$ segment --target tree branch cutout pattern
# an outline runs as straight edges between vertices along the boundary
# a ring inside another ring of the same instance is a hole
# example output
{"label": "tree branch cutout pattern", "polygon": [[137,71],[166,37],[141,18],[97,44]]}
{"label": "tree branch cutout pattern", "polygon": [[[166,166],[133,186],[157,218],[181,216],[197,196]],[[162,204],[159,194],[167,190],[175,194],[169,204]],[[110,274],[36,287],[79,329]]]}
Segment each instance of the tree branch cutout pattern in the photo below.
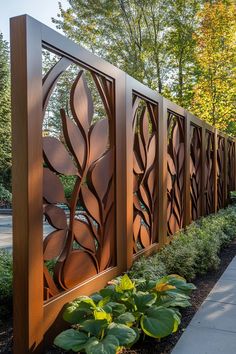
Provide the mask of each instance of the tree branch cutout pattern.
{"label": "tree branch cutout pattern", "polygon": [[223,196],[224,190],[224,182],[225,184],[224,177],[224,173],[223,175],[224,168],[223,163],[224,165],[224,157],[225,145],[225,141],[223,137],[218,135],[217,138],[217,209],[223,208],[224,204],[224,194]]}
{"label": "tree branch cutout pattern", "polygon": [[205,134],[206,145],[205,152],[205,167],[204,172],[205,170],[204,185],[204,203],[205,215],[208,215],[214,211],[214,170],[213,166],[214,154],[214,134],[210,131],[207,130]]}
{"label": "tree branch cutout pattern", "polygon": [[[112,126],[114,118],[114,85],[112,81],[93,72],[91,74],[108,116],[92,124],[94,112],[93,99],[87,84],[83,70],[79,70],[70,92],[70,117],[63,106],[60,112],[63,131],[62,141],[52,136],[43,137],[44,176],[43,187],[44,215],[54,230],[44,238],[44,277],[45,301],[63,291],[70,289],[110,267],[115,265],[116,259],[114,228],[115,219],[114,200],[114,149],[112,135]],[[62,57],[46,75],[43,80],[44,106],[45,111],[50,97],[60,76],[72,62],[68,60]],[[61,181],[61,176],[74,176],[75,180],[71,199],[66,199],[63,185]],[[54,263],[53,269],[49,270],[47,266],[48,262]],[[64,211],[63,205],[68,208],[68,212]]]}
{"label": "tree branch cutout pattern", "polygon": [[134,138],[133,157],[133,201],[134,209],[133,232],[133,251],[135,254],[149,246],[157,241],[157,214],[156,210],[157,206],[157,111],[158,107],[154,104],[143,100],[134,94],[133,99],[133,134]]}
{"label": "tree branch cutout pattern", "polygon": [[229,197],[229,192],[234,190],[235,188],[234,182],[235,180],[235,162],[236,164],[235,155],[235,144],[232,140],[228,140],[228,167],[227,172],[228,170],[227,186],[228,196],[226,197]]}
{"label": "tree branch cutout pattern", "polygon": [[167,216],[168,236],[173,235],[177,231],[183,227],[184,211],[184,161],[185,157],[184,148],[184,119],[180,116],[169,111],[168,114],[168,120],[167,124],[168,132],[167,163],[168,172],[167,175],[167,195],[168,199],[167,212]]}
{"label": "tree branch cutout pattern", "polygon": [[190,127],[190,185],[191,207],[191,220],[195,220],[199,218],[201,214],[201,128],[191,124]]}

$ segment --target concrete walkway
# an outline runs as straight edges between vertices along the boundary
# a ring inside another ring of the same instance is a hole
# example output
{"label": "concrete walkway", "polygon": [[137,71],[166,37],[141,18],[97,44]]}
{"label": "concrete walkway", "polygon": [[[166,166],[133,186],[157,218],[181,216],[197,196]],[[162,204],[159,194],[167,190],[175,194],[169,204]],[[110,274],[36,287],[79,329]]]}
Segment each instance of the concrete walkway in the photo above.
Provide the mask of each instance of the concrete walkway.
{"label": "concrete walkway", "polygon": [[173,350],[171,354],[236,354],[236,256],[231,262],[195,315]]}
{"label": "concrete walkway", "polygon": [[[9,215],[0,214],[0,248],[11,249],[12,247],[12,217],[13,216]],[[44,236],[48,235],[50,232],[54,230],[47,222],[44,222],[43,225],[43,230]]]}

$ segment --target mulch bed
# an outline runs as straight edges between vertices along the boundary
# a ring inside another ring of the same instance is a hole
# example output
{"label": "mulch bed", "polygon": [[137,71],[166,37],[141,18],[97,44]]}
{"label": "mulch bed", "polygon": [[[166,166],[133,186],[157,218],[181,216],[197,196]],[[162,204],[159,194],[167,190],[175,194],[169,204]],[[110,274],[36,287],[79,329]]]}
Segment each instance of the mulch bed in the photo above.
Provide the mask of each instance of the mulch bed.
{"label": "mulch bed", "polygon": [[[174,334],[164,339],[159,342],[147,337],[144,342],[139,342],[130,350],[124,350],[123,353],[132,354],[169,354],[181,336],[187,326],[198,309],[226,268],[236,254],[236,240],[226,248],[222,250],[220,254],[221,262],[218,270],[196,278],[194,282],[197,288],[191,295],[191,299],[192,307],[182,310],[182,320],[178,331]],[[12,353],[12,320],[10,319],[5,323],[0,326],[0,353],[5,354]],[[55,348],[51,348],[46,354],[61,354],[65,352]]]}

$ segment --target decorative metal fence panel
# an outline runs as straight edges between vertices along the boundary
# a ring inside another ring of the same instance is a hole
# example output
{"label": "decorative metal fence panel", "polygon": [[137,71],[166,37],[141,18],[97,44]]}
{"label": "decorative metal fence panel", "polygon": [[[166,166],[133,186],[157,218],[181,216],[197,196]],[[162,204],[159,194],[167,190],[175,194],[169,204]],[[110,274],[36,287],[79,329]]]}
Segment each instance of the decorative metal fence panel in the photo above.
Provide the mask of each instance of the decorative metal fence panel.
{"label": "decorative metal fence panel", "polygon": [[[143,254],[149,254],[170,241],[173,234],[201,216],[209,214],[226,205],[229,192],[236,188],[236,140],[228,137],[137,81],[112,65],[95,56],[66,38],[28,16],[19,16],[11,20],[12,106],[13,146],[13,201],[14,303],[14,353],[43,353],[44,347],[63,326],[61,312],[65,304],[80,295],[87,295],[105,286],[108,281],[128,269],[136,258]],[[57,115],[61,130],[60,134],[48,131],[48,108],[62,77],[72,68],[73,74],[66,84]],[[44,49],[57,56],[55,64],[42,75],[42,53]],[[64,182],[69,180],[72,190],[70,197],[66,194]],[[43,218],[47,219],[50,231],[43,232]]]}

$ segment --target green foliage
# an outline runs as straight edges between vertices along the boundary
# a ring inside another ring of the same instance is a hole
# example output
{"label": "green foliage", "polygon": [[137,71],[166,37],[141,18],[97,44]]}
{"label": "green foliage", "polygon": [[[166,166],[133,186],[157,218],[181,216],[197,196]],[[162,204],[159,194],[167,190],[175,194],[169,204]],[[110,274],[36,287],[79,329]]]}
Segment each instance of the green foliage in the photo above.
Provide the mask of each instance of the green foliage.
{"label": "green foliage", "polygon": [[3,206],[10,206],[12,202],[12,196],[11,192],[9,192],[1,183],[0,186],[0,207]]}
{"label": "green foliage", "polygon": [[74,176],[61,176],[61,180],[63,185],[66,198],[69,199],[71,198],[74,187],[76,181],[76,177]]}
{"label": "green foliage", "polygon": [[10,314],[12,307],[12,256],[8,251],[4,250],[0,250],[0,306],[1,320],[5,320],[3,319]]}
{"label": "green foliage", "polygon": [[146,335],[155,338],[160,339],[169,335],[177,330],[181,320],[179,308],[190,306],[189,299],[189,294],[196,287],[192,284],[186,283],[185,279],[176,275],[171,275],[163,277],[155,281],[149,281],[145,279],[139,279],[133,282],[127,274],[114,280],[105,288],[90,297],[84,296],[80,297],[68,305],[63,316],[66,321],[72,324],[72,328],[63,332],[56,337],[53,343],[65,350],[84,351],[89,354],[100,353],[115,354],[121,347],[130,347],[142,336]]}
{"label": "green foliage", "polygon": [[236,134],[236,124],[235,120],[236,108],[235,104],[236,92],[236,75],[235,71],[236,63],[236,43],[235,39],[236,27],[236,3],[232,0],[222,1],[205,2],[204,6],[198,14],[199,23],[198,30],[195,36],[197,46],[196,57],[200,71],[199,78],[194,88],[193,110],[197,115],[211,124],[215,125],[217,129],[223,130],[234,135]]}
{"label": "green foliage", "polygon": [[3,38],[2,32],[0,35],[0,183],[3,183],[5,187],[10,188],[10,179],[11,157],[11,128],[10,105],[10,83],[9,60],[9,51],[7,42]]}
{"label": "green foliage", "polygon": [[189,280],[194,279],[197,274],[205,274],[207,271],[217,269],[220,263],[219,254],[221,248],[227,246],[236,236],[236,206],[232,205],[225,209],[220,210],[217,214],[214,214],[204,217],[193,223],[185,230],[181,231],[174,236],[172,242],[152,257],[146,258],[143,257],[136,261],[129,273],[131,278],[142,277],[146,277],[149,279],[155,279],[160,274],[177,273]]}

